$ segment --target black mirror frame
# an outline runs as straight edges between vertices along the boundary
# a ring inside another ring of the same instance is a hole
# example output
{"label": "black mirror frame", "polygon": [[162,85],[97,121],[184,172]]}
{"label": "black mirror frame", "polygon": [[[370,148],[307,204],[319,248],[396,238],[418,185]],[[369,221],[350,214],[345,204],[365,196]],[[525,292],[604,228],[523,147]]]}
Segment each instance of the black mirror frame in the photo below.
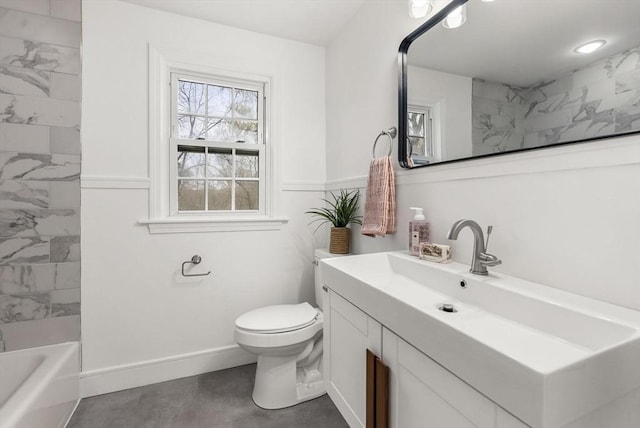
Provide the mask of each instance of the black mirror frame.
{"label": "black mirror frame", "polygon": [[409,155],[408,150],[407,123],[408,89],[407,56],[410,45],[419,37],[438,24],[451,12],[456,8],[468,2],[470,0],[451,0],[451,2],[430,19],[403,39],[399,47],[398,61],[399,69],[398,100],[398,160],[400,167],[408,169],[413,169],[457,162],[462,161],[466,161],[500,155],[505,155],[566,145],[626,136],[640,133],[640,131],[631,131],[614,134],[556,143],[538,147],[533,147],[510,151],[472,156],[456,159],[442,161],[432,164],[410,166],[407,161]]}
{"label": "black mirror frame", "polygon": [[398,58],[399,66],[398,107],[398,160],[401,167],[409,169],[428,166],[430,165],[422,165],[415,167],[408,166],[407,158],[409,154],[407,150],[408,145],[407,128],[407,123],[408,87],[407,80],[408,76],[407,71],[407,56],[410,45],[420,36],[438,24],[451,12],[456,8],[468,2],[468,0],[453,0],[430,19],[403,39],[400,45]]}

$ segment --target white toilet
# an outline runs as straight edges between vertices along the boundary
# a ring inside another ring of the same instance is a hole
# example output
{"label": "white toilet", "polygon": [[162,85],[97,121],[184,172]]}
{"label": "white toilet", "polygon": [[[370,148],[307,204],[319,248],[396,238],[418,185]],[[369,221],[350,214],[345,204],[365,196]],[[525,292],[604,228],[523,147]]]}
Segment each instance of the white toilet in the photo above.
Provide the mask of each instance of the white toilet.
{"label": "white toilet", "polygon": [[255,384],[252,396],[255,403],[264,409],[277,409],[291,406],[318,397],[326,392],[322,372],[322,330],[323,326],[322,301],[322,283],[319,277],[318,260],[335,256],[324,250],[315,250],[315,292],[318,309],[314,308],[308,303],[269,306],[253,310],[242,315],[236,319],[234,337],[240,347],[258,356]]}

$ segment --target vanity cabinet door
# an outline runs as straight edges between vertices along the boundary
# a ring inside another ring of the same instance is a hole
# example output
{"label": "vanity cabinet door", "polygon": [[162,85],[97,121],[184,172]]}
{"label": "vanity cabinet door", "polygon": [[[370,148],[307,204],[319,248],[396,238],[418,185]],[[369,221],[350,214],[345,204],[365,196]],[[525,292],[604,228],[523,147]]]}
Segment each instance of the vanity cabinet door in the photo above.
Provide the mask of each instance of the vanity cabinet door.
{"label": "vanity cabinet door", "polygon": [[366,393],[366,349],[371,350],[375,355],[381,356],[382,326],[366,314],[333,291],[329,290],[324,293],[324,346],[323,361],[327,390],[329,395],[351,428],[365,427]]}
{"label": "vanity cabinet door", "polygon": [[384,327],[383,332],[383,362],[390,367],[390,428],[441,428],[445,427],[466,428],[496,428],[496,407],[494,403],[428,357]]}

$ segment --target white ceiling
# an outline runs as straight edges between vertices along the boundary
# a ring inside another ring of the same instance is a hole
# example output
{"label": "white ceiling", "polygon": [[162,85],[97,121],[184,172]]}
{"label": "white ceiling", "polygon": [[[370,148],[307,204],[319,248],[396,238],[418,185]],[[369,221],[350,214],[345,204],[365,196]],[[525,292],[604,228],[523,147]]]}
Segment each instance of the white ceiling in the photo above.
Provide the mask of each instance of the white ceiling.
{"label": "white ceiling", "polygon": [[344,27],[366,0],[122,0],[130,3],[244,29],[252,31],[322,46],[327,45]]}
{"label": "white ceiling", "polygon": [[[544,78],[556,77],[569,71],[579,69],[599,59],[640,45],[640,0],[498,0],[488,3],[472,0],[468,3],[467,22],[456,30],[448,30],[439,25],[431,29],[412,44],[409,50],[409,63],[437,70],[525,87],[540,81]],[[605,39],[609,43],[591,55],[579,55],[572,52],[577,45],[595,39]]]}

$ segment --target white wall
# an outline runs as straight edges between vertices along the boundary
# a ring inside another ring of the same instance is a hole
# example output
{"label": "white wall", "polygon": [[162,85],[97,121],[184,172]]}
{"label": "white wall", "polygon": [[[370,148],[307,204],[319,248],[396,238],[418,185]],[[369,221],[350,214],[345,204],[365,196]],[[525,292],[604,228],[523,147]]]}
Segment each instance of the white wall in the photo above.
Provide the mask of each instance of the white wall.
{"label": "white wall", "polygon": [[428,69],[422,67],[408,66],[408,91],[410,95],[409,104],[424,106],[432,106],[438,114],[434,124],[435,132],[440,134],[436,141],[447,141],[447,145],[441,145],[436,152],[441,154],[441,159],[454,159],[472,156],[472,150],[472,78]]}
{"label": "white wall", "polygon": [[[325,63],[324,48],[258,34],[110,0],[85,0],[83,4],[83,160],[82,219],[83,371],[91,383],[84,395],[135,385],[135,369],[234,346],[233,331],[235,318],[249,309],[271,304],[313,301],[313,249],[316,243],[304,211],[319,203],[325,179]],[[278,214],[290,218],[281,230],[271,231],[173,234],[151,234],[137,221],[148,217],[148,44],[157,49],[183,47],[183,62],[270,76],[272,83],[274,154],[276,158],[275,181],[279,203]],[[185,280],[178,275],[181,263],[195,254],[202,256],[201,269],[214,272],[201,280]],[[105,377],[132,368],[130,376]],[[144,382],[163,380],[152,373]],[[242,363],[242,359],[227,364]]]}
{"label": "white wall", "polygon": [[[455,261],[469,263],[472,245],[471,234],[463,231],[458,241],[446,242],[446,232],[452,223],[461,218],[472,218],[485,227],[491,223],[494,227],[489,250],[505,262],[494,270],[640,310],[640,157],[640,135],[585,144],[434,167],[413,171],[397,171],[398,233],[386,238],[370,238],[355,234],[353,246],[357,253],[407,248],[408,206],[424,206],[426,217],[432,222],[433,241],[452,243]],[[327,177],[330,189],[364,186],[371,156],[371,146],[379,130],[397,125],[397,51],[401,40],[422,22],[408,18],[406,0],[368,1],[343,32],[327,49]]]}

